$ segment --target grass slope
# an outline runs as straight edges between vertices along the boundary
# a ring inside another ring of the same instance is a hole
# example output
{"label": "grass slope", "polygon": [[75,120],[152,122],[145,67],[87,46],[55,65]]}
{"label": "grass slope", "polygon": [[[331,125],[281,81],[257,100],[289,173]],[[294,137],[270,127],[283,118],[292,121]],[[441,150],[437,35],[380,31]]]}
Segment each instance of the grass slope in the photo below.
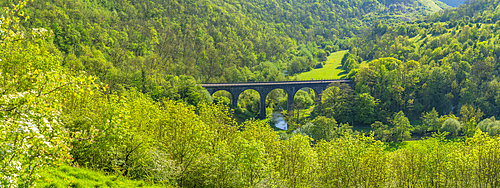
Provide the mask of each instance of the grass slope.
{"label": "grass slope", "polygon": [[450,8],[452,7],[440,1],[434,0],[418,0],[422,5],[427,7],[427,10],[431,11],[428,13],[432,13],[445,9]]}
{"label": "grass slope", "polygon": [[346,75],[345,70],[341,69],[341,61],[344,55],[344,54],[348,52],[347,50],[343,50],[345,51],[340,51],[332,53],[327,59],[323,68],[315,69],[314,69],[310,71],[301,73],[296,76],[297,80],[321,80],[336,79],[340,79],[345,73]]}
{"label": "grass slope", "polygon": [[440,1],[445,3],[450,6],[454,7],[458,7],[460,5],[464,3],[464,0],[440,0]]}
{"label": "grass slope", "polygon": [[104,173],[98,172],[83,168],[78,168],[67,166],[62,166],[58,168],[50,168],[45,170],[41,173],[41,177],[37,183],[37,187],[48,187],[52,188],[67,187],[80,187],[84,188],[89,187],[165,187],[163,186],[157,186],[149,185],[143,181],[139,181],[131,180],[127,178],[120,175],[105,175]]}

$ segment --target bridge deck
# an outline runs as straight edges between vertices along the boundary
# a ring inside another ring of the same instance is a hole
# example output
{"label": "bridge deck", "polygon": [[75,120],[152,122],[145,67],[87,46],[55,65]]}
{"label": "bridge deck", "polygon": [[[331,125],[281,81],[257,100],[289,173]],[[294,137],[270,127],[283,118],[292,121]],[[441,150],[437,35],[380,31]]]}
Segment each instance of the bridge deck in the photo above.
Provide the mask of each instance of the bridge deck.
{"label": "bridge deck", "polygon": [[272,82],[256,82],[236,83],[208,83],[202,84],[202,87],[222,87],[241,86],[266,86],[287,85],[308,84],[334,83],[332,82],[343,82],[345,83],[352,82],[352,80],[344,80],[338,79],[340,80],[321,80],[301,81],[292,81]]}

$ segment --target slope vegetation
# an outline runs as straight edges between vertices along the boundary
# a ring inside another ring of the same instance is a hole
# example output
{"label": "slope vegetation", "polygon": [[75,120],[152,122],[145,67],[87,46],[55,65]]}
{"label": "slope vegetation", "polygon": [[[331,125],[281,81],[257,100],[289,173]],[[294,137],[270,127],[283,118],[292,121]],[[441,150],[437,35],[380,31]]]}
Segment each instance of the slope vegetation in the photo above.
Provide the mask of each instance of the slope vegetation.
{"label": "slope vegetation", "polygon": [[[369,35],[350,44],[350,53],[355,55],[358,62],[369,61],[368,67],[360,67],[351,71],[349,77],[356,80],[356,92],[369,93],[376,99],[380,99],[381,108],[390,113],[402,110],[418,118],[423,111],[429,111],[434,107],[440,114],[460,113],[463,106],[472,105],[483,113],[485,117],[498,116],[500,104],[498,98],[500,91],[499,83],[500,51],[499,43],[500,35],[500,12],[498,8],[499,2],[491,0],[478,0],[458,8],[445,10],[429,16],[425,19],[392,26],[384,24],[373,25]],[[397,75],[406,75],[402,77]]]}
{"label": "slope vegetation", "polygon": [[[217,0],[213,1],[201,0],[183,1],[173,0],[129,1],[117,0],[95,1],[59,0],[42,0],[33,2],[29,7],[32,14],[26,27],[51,29],[55,35],[53,41],[62,53],[64,65],[74,70],[83,70],[98,77],[113,88],[121,90],[125,88],[136,87],[148,91],[152,85],[164,85],[166,75],[190,75],[203,82],[230,82],[284,80],[282,73],[296,59],[304,58],[299,72],[315,66],[324,52],[320,51],[303,54],[295,48],[301,44],[324,48],[327,44],[339,48],[345,48],[344,38],[358,36],[377,19],[383,19],[382,23],[395,23],[421,16],[440,10],[434,6],[408,1],[404,3],[356,0],[280,1],[233,0],[229,1]],[[9,6],[6,1],[1,6]]]}
{"label": "slope vegetation", "polygon": [[150,185],[142,181],[131,180],[118,174],[114,175],[108,175],[104,173],[100,172],[93,171],[85,168],[78,168],[67,166],[61,166],[59,167],[55,167],[45,170],[40,174],[41,178],[37,181],[37,187],[152,187],[164,187],[157,185],[158,186]]}

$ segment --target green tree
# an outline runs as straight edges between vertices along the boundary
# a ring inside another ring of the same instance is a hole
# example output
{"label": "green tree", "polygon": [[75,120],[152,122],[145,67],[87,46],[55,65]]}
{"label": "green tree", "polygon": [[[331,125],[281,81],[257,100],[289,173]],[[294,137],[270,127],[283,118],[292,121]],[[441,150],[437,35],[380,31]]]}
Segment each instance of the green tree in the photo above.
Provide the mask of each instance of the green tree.
{"label": "green tree", "polygon": [[[258,145],[260,145],[256,143],[262,143],[265,149],[265,153],[256,153],[255,154],[256,150],[251,151],[251,148],[247,148],[250,155],[247,159],[243,159],[248,156],[244,153],[241,154],[242,160],[240,164],[241,169],[240,173],[243,174],[244,183],[242,184],[249,185],[256,184],[259,182],[265,181],[266,177],[271,176],[276,170],[276,169],[281,167],[276,164],[280,161],[279,155],[280,151],[282,145],[278,138],[278,134],[272,129],[266,121],[257,121],[253,120],[251,121],[246,121],[242,124],[240,133],[239,131],[237,136],[240,136],[249,142],[253,142]],[[260,161],[262,157],[266,157],[264,161]],[[256,147],[259,148],[260,146]]]}
{"label": "green tree", "polygon": [[290,139],[282,141],[280,149],[278,155],[280,158],[276,171],[278,178],[282,180],[285,185],[291,187],[302,187],[310,185],[313,183],[314,177],[314,172],[316,168],[317,163],[316,158],[316,153],[313,149],[310,144],[310,137],[298,134],[294,134]]}
{"label": "green tree", "polygon": [[314,119],[314,120],[307,124],[302,127],[303,131],[309,134],[313,139],[318,141],[321,140],[331,141],[332,139],[340,137],[344,135],[348,135],[352,134],[352,127],[347,124],[337,124],[336,120],[331,118],[327,118],[323,116],[319,116]]}
{"label": "green tree", "polygon": [[456,136],[461,128],[461,125],[459,121],[453,118],[448,118],[443,124],[441,128],[440,129],[441,132],[443,132],[445,131],[450,133],[451,134]]}
{"label": "green tree", "polygon": [[481,112],[481,109],[475,109],[472,105],[468,104],[464,105],[460,108],[460,116],[461,114],[460,120],[463,122],[468,122],[473,118],[478,121],[480,121],[484,114],[485,113]]}
{"label": "green tree", "polygon": [[397,141],[403,141],[403,140],[411,138],[411,135],[410,130],[413,128],[410,123],[408,119],[402,111],[399,112],[394,114],[392,120],[391,118],[391,123],[393,127],[391,128],[392,136],[392,140]]}
{"label": "green tree", "polygon": [[384,153],[384,144],[379,141],[375,141],[372,136],[359,136],[355,137],[346,135],[343,137],[337,138],[331,141],[332,142],[321,141],[316,144],[314,148],[317,154],[317,158],[319,169],[315,173],[320,187],[354,187],[358,186],[365,187],[383,187],[387,179],[385,173],[379,173],[385,171],[388,161],[386,155]]}
{"label": "green tree", "polygon": [[422,120],[428,131],[437,131],[440,127],[442,123],[440,121],[438,112],[437,112],[434,107],[432,110],[433,111],[427,112],[422,116]]}
{"label": "green tree", "polygon": [[192,105],[196,105],[200,102],[204,102],[208,100],[204,94],[203,95],[204,90],[198,82],[193,77],[184,75],[178,76],[174,76],[168,75],[162,80],[158,83],[162,86],[154,86],[149,93],[153,99],[157,100],[157,101],[163,98],[167,98],[173,100],[186,103]]}
{"label": "green tree", "polygon": [[73,147],[71,151],[75,163],[85,165],[90,168],[113,172],[118,171],[127,175],[138,178],[143,178],[148,174],[140,169],[145,168],[143,164],[151,162],[155,156],[149,153],[159,154],[153,144],[154,138],[152,137],[154,128],[161,116],[161,111],[158,105],[149,97],[134,89],[122,93],[120,97],[116,94],[109,94],[97,91],[83,95],[76,99],[66,101],[64,111],[66,114],[64,118],[65,126],[71,133],[72,143]]}
{"label": "green tree", "polygon": [[354,55],[350,54],[351,53],[346,53],[343,57],[341,63],[342,65],[342,69],[346,71],[348,73],[352,70],[358,67],[358,64],[355,59]]}
{"label": "green tree", "polygon": [[356,121],[366,124],[368,124],[374,122],[378,117],[378,100],[374,99],[369,93],[364,93],[356,95],[354,109],[353,109],[355,117],[356,117]]}
{"label": "green tree", "polygon": [[352,89],[346,84],[341,85],[333,85],[329,87],[324,91],[322,92],[321,101],[320,112],[316,113],[329,118],[333,118],[340,122],[350,122],[351,118],[351,110],[353,99]]}
{"label": "green tree", "polygon": [[377,121],[372,124],[371,125],[372,128],[374,132],[374,138],[378,140],[384,141],[390,141],[392,136],[392,133],[390,128],[386,125],[379,121]]}
{"label": "green tree", "polygon": [[294,110],[295,108],[297,113],[295,113],[297,116],[296,122],[300,122],[300,112],[301,110],[310,108],[314,103],[314,100],[311,98],[309,93],[305,91],[301,90],[300,90],[295,94],[294,101]]}
{"label": "green tree", "polygon": [[153,135],[157,142],[159,150],[166,153],[171,160],[175,161],[175,164],[179,166],[180,170],[180,174],[177,178],[179,185],[184,186],[191,184],[190,178],[193,177],[190,173],[195,172],[197,167],[197,160],[201,157],[203,152],[207,150],[209,146],[209,142],[206,138],[209,134],[207,131],[208,125],[202,122],[195,112],[193,108],[182,103],[178,103],[170,100],[162,100],[162,115],[155,126]]}
{"label": "green tree", "polygon": [[474,117],[468,122],[466,122],[462,129],[462,132],[467,136],[472,137],[476,131],[477,122],[476,122]]}
{"label": "green tree", "polygon": [[492,118],[485,119],[478,124],[477,127],[479,129],[482,131],[487,133],[492,136],[495,135],[500,134],[500,121],[498,121],[494,118],[496,117],[490,117]]}

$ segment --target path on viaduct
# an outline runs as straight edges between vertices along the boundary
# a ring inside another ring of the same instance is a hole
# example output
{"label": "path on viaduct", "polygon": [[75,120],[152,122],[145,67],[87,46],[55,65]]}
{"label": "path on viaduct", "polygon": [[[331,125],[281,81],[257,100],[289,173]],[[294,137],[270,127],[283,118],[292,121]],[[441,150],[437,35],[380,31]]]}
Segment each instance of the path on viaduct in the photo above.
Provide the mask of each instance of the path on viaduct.
{"label": "path on viaduct", "polygon": [[212,96],[216,92],[222,90],[228,91],[232,95],[233,99],[232,102],[234,107],[237,108],[237,104],[238,100],[240,94],[246,90],[251,89],[255,90],[259,93],[260,97],[260,113],[259,118],[264,119],[266,118],[266,105],[265,103],[267,95],[274,89],[282,89],[286,92],[288,96],[287,109],[288,112],[292,112],[293,110],[294,97],[297,91],[303,88],[311,88],[318,95],[315,99],[317,103],[321,98],[321,94],[328,86],[328,85],[335,82],[340,83],[344,83],[349,84],[352,88],[355,83],[351,80],[313,80],[311,81],[294,81],[272,82],[264,82],[242,83],[211,83],[201,84]]}

